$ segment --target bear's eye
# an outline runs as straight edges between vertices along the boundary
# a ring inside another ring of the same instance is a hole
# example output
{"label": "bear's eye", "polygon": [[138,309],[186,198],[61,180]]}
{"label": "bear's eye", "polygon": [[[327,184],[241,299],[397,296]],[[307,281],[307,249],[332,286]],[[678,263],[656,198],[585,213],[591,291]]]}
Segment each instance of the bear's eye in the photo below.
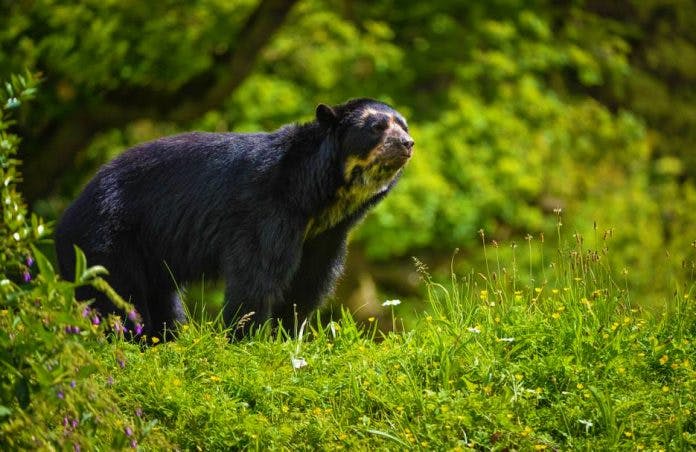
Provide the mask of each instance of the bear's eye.
{"label": "bear's eye", "polygon": [[376,133],[381,133],[385,131],[387,129],[388,125],[388,121],[380,121],[376,122],[371,126],[372,130]]}

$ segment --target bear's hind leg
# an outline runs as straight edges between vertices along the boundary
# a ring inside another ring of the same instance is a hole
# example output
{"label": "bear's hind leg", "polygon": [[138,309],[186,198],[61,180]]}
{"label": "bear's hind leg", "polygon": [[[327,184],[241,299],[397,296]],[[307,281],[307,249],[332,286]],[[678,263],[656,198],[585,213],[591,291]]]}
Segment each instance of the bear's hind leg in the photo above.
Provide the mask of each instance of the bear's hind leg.
{"label": "bear's hind leg", "polygon": [[149,336],[154,336],[160,339],[171,339],[175,337],[177,325],[186,321],[185,309],[178,293],[178,286],[169,268],[163,264],[162,267],[150,268],[147,274],[148,284],[147,301],[151,322],[146,332]]}
{"label": "bear's hind leg", "polygon": [[184,305],[177,292],[169,289],[162,288],[162,291],[151,295],[149,299],[149,304],[151,308],[152,326],[150,334],[162,339],[174,339],[178,325],[186,322],[186,315]]}

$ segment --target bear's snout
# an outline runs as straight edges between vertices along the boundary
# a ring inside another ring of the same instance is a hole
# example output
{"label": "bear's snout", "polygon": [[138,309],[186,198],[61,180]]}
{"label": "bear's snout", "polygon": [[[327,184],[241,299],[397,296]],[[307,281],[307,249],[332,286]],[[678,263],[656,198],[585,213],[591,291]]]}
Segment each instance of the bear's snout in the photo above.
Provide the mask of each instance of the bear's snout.
{"label": "bear's snout", "polygon": [[409,136],[408,135],[406,136],[401,138],[401,144],[404,148],[408,156],[410,157],[412,153],[414,144],[415,144],[414,140]]}
{"label": "bear's snout", "polygon": [[384,155],[385,159],[400,163],[401,167],[410,158],[413,152],[413,148],[415,143],[411,136],[407,133],[402,131],[401,132],[387,137],[384,144]]}

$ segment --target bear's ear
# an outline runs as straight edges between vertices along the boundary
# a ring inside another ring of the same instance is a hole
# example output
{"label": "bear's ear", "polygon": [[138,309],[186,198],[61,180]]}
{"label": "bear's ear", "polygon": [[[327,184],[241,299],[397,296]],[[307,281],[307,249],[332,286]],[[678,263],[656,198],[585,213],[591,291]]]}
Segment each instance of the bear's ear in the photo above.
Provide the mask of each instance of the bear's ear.
{"label": "bear's ear", "polygon": [[319,123],[326,126],[330,126],[336,123],[338,117],[336,113],[330,106],[323,104],[319,104],[316,109],[316,117]]}

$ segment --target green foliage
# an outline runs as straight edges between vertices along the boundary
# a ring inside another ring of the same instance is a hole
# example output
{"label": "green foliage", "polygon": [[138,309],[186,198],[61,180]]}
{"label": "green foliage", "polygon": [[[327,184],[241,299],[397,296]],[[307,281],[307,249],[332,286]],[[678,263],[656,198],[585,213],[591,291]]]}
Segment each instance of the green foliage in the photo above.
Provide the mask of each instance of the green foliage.
{"label": "green foliage", "polygon": [[0,223],[0,267],[9,269],[16,275],[28,271],[24,257],[29,256],[28,239],[38,239],[47,233],[46,226],[39,222],[38,217],[32,216],[30,225],[27,221],[27,210],[21,197],[17,191],[17,183],[21,180],[17,168],[19,162],[16,158],[19,137],[7,130],[15,123],[11,118],[11,113],[34,95],[36,81],[30,73],[23,76],[14,76],[0,88],[0,179],[2,183],[0,187],[0,198],[2,202],[2,223]]}
{"label": "green foliage", "polygon": [[[7,450],[60,448],[77,450],[110,444],[114,449],[140,443],[166,444],[156,433],[147,436],[153,425],[146,425],[133,413],[119,412],[114,393],[102,391],[107,381],[103,364],[93,357],[91,350],[107,343],[105,333],[121,321],[116,317],[102,318],[86,305],[74,302],[74,290],[78,285],[89,284],[111,293],[115,301],[128,313],[133,308],[118,297],[100,277],[106,271],[99,267],[87,268],[83,253],[78,253],[75,283],[59,280],[49,260],[34,246],[50,233],[49,227],[34,214],[28,222],[26,208],[16,185],[21,178],[18,168],[17,151],[18,137],[10,132],[14,110],[33,95],[37,81],[31,74],[11,78],[0,92],[0,175],[2,182],[2,221],[0,225],[0,242],[2,246],[2,259],[0,263],[0,402],[0,448]],[[127,427],[133,431],[129,436],[123,430]]]}
{"label": "green foliage", "polygon": [[[180,120],[165,114],[231,71],[225,64],[233,51],[250,44],[247,26],[253,10],[267,2],[203,0],[188,2],[77,2],[70,0],[44,0],[33,2],[12,2],[0,22],[0,64],[15,72],[28,66],[46,73],[46,89],[26,131],[29,151],[27,187],[41,212],[54,218],[99,166],[135,143],[183,130],[268,130],[298,119],[309,119],[317,102],[340,102],[350,97],[373,96],[391,102],[409,118],[417,144],[415,156],[398,188],[367,221],[355,238],[373,261],[416,255],[447,256],[455,246],[475,256],[476,231],[483,228],[497,241],[553,233],[553,209],[561,207],[569,218],[595,221],[603,228],[621,226],[621,238],[615,242],[615,254],[630,266],[629,279],[642,290],[662,292],[652,284],[651,263],[669,251],[675,266],[690,256],[696,219],[694,173],[694,70],[693,5],[687,1],[627,1],[605,6],[594,2],[571,2],[558,5],[546,1],[464,2],[445,0],[429,2],[302,0],[295,4],[283,26],[255,54],[254,70],[194,119]],[[44,171],[59,181],[49,194]],[[572,226],[588,238],[594,232],[580,223]],[[89,135],[83,144],[77,137],[86,130]]]}
{"label": "green foliage", "polygon": [[[226,35],[234,35],[241,25],[241,21],[253,5],[251,0],[231,2],[212,0],[184,3],[174,0],[151,2],[144,8],[131,1],[86,1],[43,0],[32,2],[10,2],[3,21],[6,26],[0,40],[4,46],[0,56],[0,65],[11,68],[43,65],[51,70],[50,76],[60,81],[56,95],[66,101],[89,92],[94,93],[123,84],[147,86],[151,89],[176,88],[190,78],[210,68],[214,55],[227,51]],[[10,42],[18,44],[15,48],[4,47]],[[41,34],[33,33],[40,28]]]}

